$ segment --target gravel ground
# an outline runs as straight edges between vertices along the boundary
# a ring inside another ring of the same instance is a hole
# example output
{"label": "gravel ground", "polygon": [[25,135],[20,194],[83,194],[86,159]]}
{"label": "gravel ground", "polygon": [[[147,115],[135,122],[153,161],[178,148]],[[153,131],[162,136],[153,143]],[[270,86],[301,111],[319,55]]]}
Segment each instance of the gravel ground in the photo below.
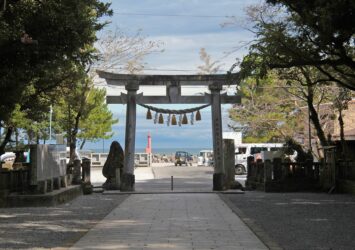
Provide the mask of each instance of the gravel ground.
{"label": "gravel ground", "polygon": [[53,207],[38,207],[16,208],[0,208],[0,249],[15,249],[32,248],[36,249],[47,248],[66,248],[75,242],[98,222],[104,218],[111,210],[119,205],[128,195],[111,195],[93,194],[79,197],[68,203]]}
{"label": "gravel ground", "polygon": [[314,249],[355,249],[355,196],[348,195],[316,193],[267,193],[253,191],[240,195],[227,194],[225,195],[246,217],[251,219],[259,226],[276,242],[285,249],[295,249],[299,250]]}

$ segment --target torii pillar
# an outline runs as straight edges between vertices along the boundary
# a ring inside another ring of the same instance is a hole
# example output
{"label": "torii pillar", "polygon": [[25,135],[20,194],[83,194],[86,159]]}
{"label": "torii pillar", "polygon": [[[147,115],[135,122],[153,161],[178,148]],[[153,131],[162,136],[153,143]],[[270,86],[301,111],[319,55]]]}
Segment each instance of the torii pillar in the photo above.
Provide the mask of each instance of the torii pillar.
{"label": "torii pillar", "polygon": [[223,143],[222,128],[221,105],[221,97],[220,92],[222,89],[222,84],[210,84],[209,89],[211,92],[211,104],[212,122],[213,144],[214,169],[213,180],[213,190],[217,191],[221,191],[225,189],[225,173],[224,164]]}
{"label": "torii pillar", "polygon": [[125,139],[125,153],[124,162],[123,173],[121,181],[121,191],[134,191],[135,189],[134,161],[135,153],[135,145],[136,123],[136,104],[137,92],[139,88],[139,84],[135,81],[131,81],[126,84],[125,88],[127,91],[127,105],[126,116]]}

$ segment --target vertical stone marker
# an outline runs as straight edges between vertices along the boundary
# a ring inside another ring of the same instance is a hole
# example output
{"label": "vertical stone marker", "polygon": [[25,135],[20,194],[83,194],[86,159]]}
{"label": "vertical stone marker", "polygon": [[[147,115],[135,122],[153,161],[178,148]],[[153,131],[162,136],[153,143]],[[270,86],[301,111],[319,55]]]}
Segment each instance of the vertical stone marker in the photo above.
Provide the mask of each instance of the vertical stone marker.
{"label": "vertical stone marker", "polygon": [[209,88],[211,92],[211,100],[212,122],[213,144],[214,167],[213,182],[213,190],[220,191],[225,189],[225,175],[223,150],[222,131],[221,107],[221,99],[220,92],[222,89],[222,85],[218,84],[210,84]]}
{"label": "vertical stone marker", "polygon": [[225,184],[227,189],[233,188],[232,187],[235,181],[235,149],[234,140],[232,139],[223,139],[224,157],[224,165],[226,177],[226,182]]}

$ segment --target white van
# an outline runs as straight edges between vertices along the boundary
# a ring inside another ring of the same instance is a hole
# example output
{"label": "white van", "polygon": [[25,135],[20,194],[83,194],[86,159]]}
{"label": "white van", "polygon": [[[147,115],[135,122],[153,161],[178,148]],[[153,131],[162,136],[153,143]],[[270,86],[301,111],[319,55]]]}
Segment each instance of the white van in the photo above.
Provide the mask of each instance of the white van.
{"label": "white van", "polygon": [[198,166],[213,166],[213,150],[203,150],[199,152],[198,161]]}
{"label": "white van", "polygon": [[238,175],[245,174],[247,171],[247,157],[252,156],[254,156],[256,160],[257,159],[262,159],[263,157],[260,153],[263,151],[279,151],[283,147],[283,143],[244,143],[240,144],[236,144],[235,147],[235,173]]}

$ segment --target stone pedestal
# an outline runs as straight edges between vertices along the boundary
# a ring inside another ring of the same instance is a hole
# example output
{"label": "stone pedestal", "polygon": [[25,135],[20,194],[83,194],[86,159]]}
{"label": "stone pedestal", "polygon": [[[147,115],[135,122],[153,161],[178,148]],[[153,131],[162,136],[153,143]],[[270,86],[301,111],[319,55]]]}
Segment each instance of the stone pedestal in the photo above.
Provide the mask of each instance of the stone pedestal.
{"label": "stone pedestal", "polygon": [[213,190],[216,191],[221,191],[225,190],[225,178],[226,178],[225,174],[221,173],[214,173],[213,176]]}
{"label": "stone pedestal", "polygon": [[83,184],[82,182],[83,192],[85,194],[91,194],[93,191],[93,187],[91,184],[91,160],[89,159],[83,159],[82,162],[82,178]]}
{"label": "stone pedestal", "polygon": [[125,191],[129,192],[130,191],[134,191],[135,189],[135,175],[127,173],[123,173],[122,178],[121,187],[121,191]]}
{"label": "stone pedestal", "polygon": [[47,181],[39,181],[36,187],[37,189],[36,191],[41,194],[45,194],[47,191]]}
{"label": "stone pedestal", "polygon": [[83,159],[82,162],[82,181],[85,183],[90,183],[91,181],[91,160],[89,159]]}

